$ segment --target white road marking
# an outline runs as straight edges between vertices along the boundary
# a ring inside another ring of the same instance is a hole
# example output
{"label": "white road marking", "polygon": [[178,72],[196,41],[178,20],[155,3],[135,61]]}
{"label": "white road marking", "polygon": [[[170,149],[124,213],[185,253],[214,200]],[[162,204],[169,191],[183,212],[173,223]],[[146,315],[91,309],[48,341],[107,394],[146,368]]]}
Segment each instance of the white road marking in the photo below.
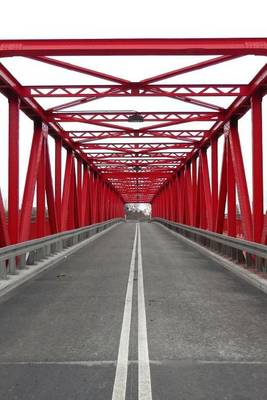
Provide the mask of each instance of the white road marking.
{"label": "white road marking", "polygon": [[134,241],[131,260],[125,303],[122,326],[120,340],[119,348],[116,371],[115,379],[113,389],[112,400],[124,400],[126,395],[127,376],[128,368],[128,364],[129,344],[131,321],[133,292],[134,274],[135,261],[137,240],[137,223],[136,225],[135,236]]}
{"label": "white road marking", "polygon": [[138,362],[138,400],[152,400],[151,378],[150,373],[150,368],[148,347],[147,334],[146,314],[145,307],[144,287],[143,280],[142,254],[141,245],[141,236],[140,225],[138,222]]}

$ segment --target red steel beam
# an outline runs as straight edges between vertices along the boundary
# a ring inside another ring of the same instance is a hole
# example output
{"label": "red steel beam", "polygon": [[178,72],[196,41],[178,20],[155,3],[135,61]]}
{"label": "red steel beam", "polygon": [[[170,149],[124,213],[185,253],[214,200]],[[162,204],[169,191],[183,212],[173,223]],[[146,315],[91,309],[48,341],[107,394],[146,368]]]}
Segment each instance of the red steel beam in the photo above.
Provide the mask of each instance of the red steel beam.
{"label": "red steel beam", "polygon": [[24,93],[26,97],[41,98],[51,97],[54,98],[64,98],[83,97],[95,99],[103,97],[103,90],[105,98],[106,97],[161,97],[167,96],[164,92],[155,92],[159,90],[167,91],[167,93],[184,97],[188,96],[193,97],[218,97],[246,95],[247,91],[247,85],[243,84],[161,84],[142,85],[140,82],[131,82],[130,84],[120,85],[40,85],[24,86]]}
{"label": "red steel beam", "polygon": [[[45,184],[46,186],[46,190],[47,204],[49,217],[50,227],[51,233],[55,233],[59,232],[59,225],[58,216],[56,208],[55,193],[54,194],[51,166],[49,152],[48,142],[46,139],[45,144],[46,163],[45,161],[46,168],[46,180]],[[56,188],[56,184],[55,183],[55,189],[58,189]],[[60,212],[60,207],[59,210]]]}
{"label": "red steel beam", "polygon": [[104,140],[109,139],[116,139],[120,138],[127,139],[131,139],[134,144],[137,138],[144,141],[148,138],[158,139],[165,138],[177,141],[177,140],[187,142],[196,143],[196,139],[199,140],[204,138],[207,134],[208,130],[150,130],[142,132],[130,129],[127,131],[123,131],[115,130],[105,131],[101,130],[97,131],[65,131],[65,136],[73,140],[75,138],[75,143],[79,143],[83,141],[87,142]]}
{"label": "red steel beam", "polygon": [[61,201],[62,173],[62,140],[59,136],[55,141],[55,203],[57,218],[58,226],[60,230],[61,227]]}
{"label": "red steel beam", "polygon": [[192,39],[69,39],[13,40],[0,40],[0,56],[43,56],[51,55],[55,56],[80,55],[220,55],[224,54],[229,55],[246,55],[250,54],[257,55],[267,55],[267,38],[205,38],[197,39]]}
{"label": "red steel beam", "polygon": [[222,56],[214,58],[204,61],[188,66],[171,71],[155,76],[145,79],[141,81],[143,84],[150,84],[156,82],[176,76],[195,71],[201,69],[216,65],[223,62],[232,60],[233,59],[237,57],[227,55],[226,56]]}
{"label": "red steel beam", "polygon": [[[129,81],[124,79],[123,79],[110,75],[97,71],[82,67],[73,64],[58,60],[49,58],[50,57],[30,57],[31,59],[45,63],[51,65],[69,70],[80,73],[95,77],[101,79],[118,83],[122,84],[129,83]],[[1,46],[1,40],[0,42],[0,48]],[[1,55],[1,51],[0,49],[0,53]]]}
{"label": "red steel beam", "polygon": [[258,95],[254,95],[251,99],[252,125],[252,159],[253,199],[252,206],[253,228],[253,240],[257,242],[261,242],[263,225],[264,221],[263,211],[263,150],[262,127],[262,98]]}
{"label": "red steel beam", "polygon": [[20,101],[17,96],[10,96],[9,101],[9,132],[8,167],[8,224],[10,240],[12,244],[17,242],[19,237],[19,113]]}
{"label": "red steel beam", "polygon": [[227,225],[228,235],[231,236],[235,237],[236,235],[236,193],[235,174],[229,141],[229,137],[227,135],[225,139],[226,140],[227,158],[227,205],[228,209],[227,216]]}
{"label": "red steel beam", "polygon": [[[135,113],[134,111],[126,112],[122,111],[114,112],[111,111],[107,112],[81,111],[72,112],[68,111],[63,112],[57,112],[49,113],[50,120],[53,121],[53,120],[67,122],[77,121],[80,122],[99,122],[128,122],[128,119]],[[158,111],[143,111],[139,113],[145,121],[143,122],[147,122],[164,121],[168,122],[185,121],[190,119],[188,118],[195,118],[197,117],[202,118],[206,118],[210,117],[211,120],[216,117],[222,116],[220,113],[211,111],[183,111],[179,112],[173,111],[166,111],[162,112]]]}
{"label": "red steel beam", "polygon": [[240,207],[241,211],[242,220],[244,235],[247,240],[253,240],[253,234],[252,221],[251,210],[248,191],[245,172],[240,142],[237,122],[236,120],[232,120],[228,131],[231,155],[233,162],[233,166],[238,194]]}
{"label": "red steel beam", "polygon": [[216,215],[218,204],[218,139],[214,137],[211,141],[211,178],[212,198],[212,214],[213,226],[213,230],[215,230],[216,226]]}
{"label": "red steel beam", "polygon": [[38,174],[42,151],[43,141],[43,129],[45,129],[45,125],[39,122],[35,122],[35,127],[32,144],[29,161],[23,197],[21,210],[20,227],[20,241],[24,241],[29,240],[32,209],[35,187]]}
{"label": "red steel beam", "polygon": [[48,139],[45,137],[43,137],[43,140],[41,153],[38,171],[37,180],[37,213],[36,217],[37,229],[37,237],[43,237],[45,234],[45,203],[46,181],[46,146],[45,141]]}

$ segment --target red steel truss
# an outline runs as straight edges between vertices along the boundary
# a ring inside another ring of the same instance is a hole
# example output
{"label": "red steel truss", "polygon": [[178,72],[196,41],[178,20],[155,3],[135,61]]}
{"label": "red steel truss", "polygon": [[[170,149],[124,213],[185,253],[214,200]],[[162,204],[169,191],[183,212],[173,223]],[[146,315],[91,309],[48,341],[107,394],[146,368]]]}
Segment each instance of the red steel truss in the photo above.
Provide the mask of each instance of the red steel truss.
{"label": "red steel truss", "polygon": [[[14,243],[98,222],[124,215],[124,202],[152,203],[152,215],[221,233],[225,232],[232,236],[243,235],[246,239],[266,243],[267,225],[264,221],[262,126],[262,99],[267,89],[267,64],[263,67],[251,81],[246,83],[179,83],[170,83],[166,80],[228,62],[244,56],[267,56],[267,38],[246,38],[241,39],[146,39],[68,40],[0,40],[0,56],[4,62],[8,57],[24,57],[34,63],[78,73],[82,76],[98,79],[97,84],[46,84],[22,85],[4,65],[0,63],[0,92],[9,99],[9,114],[8,214],[4,208],[2,196],[0,190],[0,246]],[[138,82],[105,73],[66,61],[66,56],[157,56],[177,55],[210,56],[208,59],[142,79]],[[115,97],[172,99],[177,106],[174,111],[156,110],[113,110],[111,105],[108,110],[96,110],[93,102],[103,99],[112,102]],[[22,203],[19,205],[19,138],[19,114],[20,110],[34,121],[34,130]],[[250,109],[252,113],[252,202],[250,199],[238,129],[238,120]],[[55,170],[52,174],[50,149],[48,143],[49,135],[55,140]],[[218,138],[224,136],[224,147],[219,177]],[[49,98],[59,100],[59,104],[49,108],[42,107],[39,101]],[[219,106],[215,100],[221,98],[231,100],[228,107]],[[63,170],[62,153],[63,147],[68,152]],[[32,212],[36,190],[36,217]],[[237,200],[240,207],[240,218],[236,212]],[[207,154],[209,147],[211,151],[210,161]],[[188,110],[178,108],[182,103]],[[206,128],[200,128],[204,122],[208,124]],[[104,84],[98,84],[100,78]],[[80,127],[73,130],[75,124]]]}

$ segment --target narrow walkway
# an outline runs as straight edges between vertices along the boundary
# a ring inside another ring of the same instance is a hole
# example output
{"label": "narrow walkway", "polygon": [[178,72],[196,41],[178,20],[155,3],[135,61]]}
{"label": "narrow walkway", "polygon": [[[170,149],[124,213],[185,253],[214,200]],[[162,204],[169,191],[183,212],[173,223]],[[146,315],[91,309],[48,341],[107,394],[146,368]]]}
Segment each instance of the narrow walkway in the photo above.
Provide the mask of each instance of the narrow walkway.
{"label": "narrow walkway", "polygon": [[217,264],[177,239],[157,224],[143,223],[139,226],[134,223],[123,223],[68,258],[0,301],[0,399],[11,400],[135,400],[265,400],[267,396],[267,323],[266,318],[267,296],[240,280]]}

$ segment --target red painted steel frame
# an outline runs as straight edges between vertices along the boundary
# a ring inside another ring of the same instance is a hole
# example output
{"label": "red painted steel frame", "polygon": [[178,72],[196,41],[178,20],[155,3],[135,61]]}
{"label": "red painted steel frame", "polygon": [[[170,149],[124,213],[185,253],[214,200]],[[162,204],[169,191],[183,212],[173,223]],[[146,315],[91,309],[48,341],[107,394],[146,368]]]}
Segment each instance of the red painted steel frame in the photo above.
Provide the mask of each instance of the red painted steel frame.
{"label": "red painted steel frame", "polygon": [[[267,223],[264,218],[262,128],[262,99],[265,94],[267,85],[267,64],[262,68],[251,82],[241,83],[164,83],[165,80],[227,62],[246,55],[267,55],[267,38],[244,38],[240,39],[135,39],[63,40],[0,40],[0,58],[21,56],[30,58],[32,63],[42,63],[102,80],[104,84],[60,85],[21,85],[4,66],[0,63],[0,92],[8,98],[9,112],[8,214],[5,210],[0,190],[0,246],[87,225],[123,215],[125,202],[151,202],[152,214],[182,223],[234,236],[241,235],[247,239],[265,243],[267,238]],[[71,56],[138,55],[148,56],[153,55],[205,55],[211,58],[153,76],[148,77],[136,82],[51,57],[50,56]],[[115,97],[158,97],[176,100],[176,111],[93,111],[89,107],[94,100]],[[20,173],[19,152],[19,114],[20,110],[34,121],[34,131],[21,207],[19,203]],[[250,200],[238,128],[238,121],[250,108],[252,116],[252,202]],[[206,96],[214,98],[223,96],[234,100],[227,109],[212,102],[204,102]],[[63,98],[61,103],[46,110],[36,101],[40,98]],[[49,136],[55,140],[55,171],[51,170]],[[224,147],[219,177],[218,138],[223,135]],[[195,111],[179,111],[179,105],[182,101],[200,108]],[[74,122],[84,126],[84,130],[63,129],[65,125]],[[191,123],[197,124],[204,121],[210,124],[206,129],[191,129]],[[73,106],[88,104],[88,111],[73,111]],[[179,129],[179,124],[187,124],[188,128]],[[138,123],[131,125],[131,121],[137,118]],[[65,165],[63,152],[67,153]]]}
{"label": "red painted steel frame", "polygon": [[206,39],[77,39],[37,40],[4,40],[0,42],[0,56],[23,56],[52,55],[56,56],[77,55],[211,55],[224,54],[245,55],[249,54],[260,55],[267,55],[267,44],[265,38],[232,38],[214,39],[208,38]]}
{"label": "red painted steel frame", "polygon": [[9,148],[8,155],[9,153],[8,182],[8,211],[9,231],[10,243],[16,243],[19,238],[19,111],[20,101],[17,96],[9,96]]}

